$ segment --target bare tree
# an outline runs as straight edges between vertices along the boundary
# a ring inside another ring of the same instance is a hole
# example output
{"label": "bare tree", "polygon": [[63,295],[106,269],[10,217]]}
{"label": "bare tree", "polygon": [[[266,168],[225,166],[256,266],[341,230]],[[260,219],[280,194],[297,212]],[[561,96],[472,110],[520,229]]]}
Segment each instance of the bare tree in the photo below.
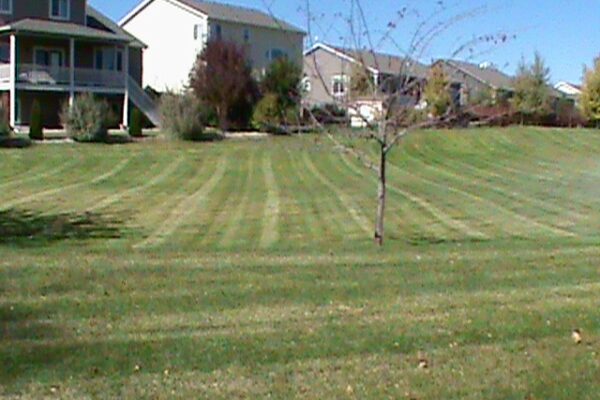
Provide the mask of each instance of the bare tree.
{"label": "bare tree", "polygon": [[[358,148],[346,142],[312,116],[314,124],[333,141],[337,150],[350,154],[358,159],[378,176],[377,205],[374,238],[379,247],[383,245],[385,234],[385,215],[387,196],[387,164],[390,153],[406,136],[415,131],[451,123],[459,116],[458,107],[449,107],[443,112],[428,112],[421,97],[427,78],[423,73],[424,66],[418,62],[426,57],[435,42],[444,39],[449,42],[448,32],[462,22],[476,17],[486,11],[485,7],[461,11],[458,5],[448,5],[441,1],[425,2],[436,6],[427,13],[408,5],[399,5],[396,10],[389,10],[392,17],[382,30],[377,30],[367,22],[362,0],[351,0],[347,14],[336,14],[336,18],[346,20],[348,32],[340,32],[339,36],[346,45],[340,52],[348,57],[349,71],[339,71],[342,76],[353,71],[352,75],[361,75],[360,82],[349,83],[343,77],[335,91],[345,85],[354,89],[343,95],[331,91],[314,52],[310,61],[311,71],[328,91],[330,98],[341,107],[351,111],[354,119],[358,119],[364,130],[352,135],[377,142],[378,156],[375,160]],[[473,58],[508,40],[508,35],[501,33],[475,36],[455,43],[456,50],[449,53],[448,57]],[[313,14],[310,0],[305,0],[304,11],[307,16],[307,27],[310,45],[312,43],[314,26],[320,24],[321,17]],[[400,56],[394,59],[394,71],[389,71],[392,58],[383,56],[377,51],[385,45],[395,48]],[[402,46],[395,32],[410,19],[413,27],[411,34],[402,36],[405,40]],[[452,82],[448,81],[445,89],[450,97],[457,101]],[[371,106],[369,113],[362,113],[360,101]],[[372,73],[372,79],[364,79],[364,72]],[[417,112],[425,114],[425,118],[414,118]],[[355,97],[356,92],[361,92],[361,98]]]}

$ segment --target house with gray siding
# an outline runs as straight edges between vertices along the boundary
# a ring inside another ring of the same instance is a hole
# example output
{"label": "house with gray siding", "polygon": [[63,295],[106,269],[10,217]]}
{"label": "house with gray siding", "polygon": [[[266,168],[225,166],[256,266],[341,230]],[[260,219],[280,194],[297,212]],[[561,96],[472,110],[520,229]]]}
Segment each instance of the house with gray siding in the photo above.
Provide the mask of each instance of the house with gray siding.
{"label": "house with gray siding", "polygon": [[428,67],[418,62],[405,57],[364,50],[354,50],[322,43],[318,43],[304,53],[304,72],[303,87],[305,95],[305,103],[310,106],[332,103],[346,103],[350,100],[350,91],[354,70],[358,67],[367,71],[378,90],[379,94],[388,94],[401,90],[406,91],[397,95],[407,101],[418,102],[421,95],[421,90],[428,74]]}
{"label": "house with gray siding", "polygon": [[490,63],[484,63],[478,64],[457,60],[442,59],[434,63],[433,66],[441,66],[451,83],[451,88],[455,104],[464,106],[483,92],[488,92],[494,98],[501,95],[510,97],[513,91],[513,77],[504,73]]}
{"label": "house with gray siding", "polygon": [[47,127],[56,127],[60,125],[59,114],[64,103],[71,103],[78,93],[90,93],[105,98],[121,118],[122,124],[127,127],[131,106],[139,107],[152,120],[157,120],[152,103],[141,88],[143,73],[143,58],[144,44],[88,4],[86,0],[2,0],[0,5],[0,97],[3,107],[8,110],[9,124],[13,127],[28,125],[33,102],[37,100],[41,104],[43,124]]}

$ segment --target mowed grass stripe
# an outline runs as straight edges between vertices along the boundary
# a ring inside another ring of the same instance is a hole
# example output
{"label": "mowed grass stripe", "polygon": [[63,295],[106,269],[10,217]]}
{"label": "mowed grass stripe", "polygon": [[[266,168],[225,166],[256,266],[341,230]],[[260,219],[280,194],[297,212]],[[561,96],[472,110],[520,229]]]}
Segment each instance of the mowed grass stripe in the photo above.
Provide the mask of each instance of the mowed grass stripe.
{"label": "mowed grass stripe", "polygon": [[243,183],[234,190],[240,191],[241,195],[236,205],[229,210],[225,229],[223,235],[220,240],[218,246],[223,248],[227,248],[236,244],[237,241],[244,241],[241,233],[242,227],[242,221],[247,215],[251,193],[256,189],[255,172],[255,165],[257,154],[256,148],[253,148],[244,154],[248,158],[236,161],[243,163],[244,167],[240,172],[244,177]]}
{"label": "mowed grass stripe", "polygon": [[0,206],[0,211],[2,211],[24,204],[34,201],[39,201],[40,199],[55,195],[66,191],[70,191],[89,185],[97,184],[109,179],[122,171],[131,160],[130,157],[126,159],[122,160],[110,170],[88,181],[86,180],[42,191],[7,202],[3,202]]}
{"label": "mowed grass stripe", "polygon": [[[217,248],[227,229],[227,225],[232,213],[238,206],[241,200],[243,194],[239,189],[243,187],[246,179],[246,173],[243,161],[245,154],[237,152],[232,156],[236,161],[229,168],[222,182],[212,195],[211,202],[214,204],[211,210],[211,215],[207,215],[206,228],[200,235],[202,239],[201,243],[202,247],[213,249]],[[189,240],[196,242],[200,238],[196,237]]]}
{"label": "mowed grass stripe", "polygon": [[367,235],[371,235],[373,231],[371,222],[364,216],[352,198],[346,194],[343,190],[339,188],[325,175],[319,171],[319,170],[312,161],[308,154],[305,152],[303,156],[304,164],[311,173],[325,186],[335,195],[343,207],[351,217],[358,227]]}
{"label": "mowed grass stripe", "polygon": [[259,246],[263,249],[269,248],[277,242],[279,238],[279,224],[280,204],[279,191],[275,177],[272,164],[272,152],[264,151],[262,165],[262,169],[267,195],[267,199],[264,207],[262,232],[260,238]]}
{"label": "mowed grass stripe", "polygon": [[[517,189],[520,185],[516,185],[514,180],[508,179],[504,176],[489,170],[483,169],[467,162],[460,161],[455,158],[446,158],[439,161],[438,165],[457,176],[461,174],[467,175],[471,184],[484,188],[496,193],[502,198],[507,198],[514,204],[521,204],[526,203],[533,204],[537,209],[546,211],[559,216],[566,216],[573,221],[585,217],[582,213],[570,209],[566,207],[551,203],[546,199],[542,200],[528,195]],[[431,146],[422,146],[421,151],[424,158],[434,159],[437,155]],[[559,226],[566,228],[572,226],[575,222],[567,221],[565,225],[561,224]]]}
{"label": "mowed grass stripe", "polygon": [[436,164],[425,162],[422,158],[413,155],[407,152],[405,155],[432,172],[437,178],[441,175],[447,176],[462,187],[461,191],[478,202],[486,203],[504,214],[510,215],[512,220],[518,220],[530,227],[535,226],[540,231],[544,231],[556,235],[566,237],[575,237],[576,234],[565,229],[536,220],[529,216],[514,210],[513,207],[508,207],[500,203],[496,200],[492,200],[487,197],[488,192],[482,191],[478,191],[481,195],[475,195],[471,186],[471,181],[464,176],[447,170]]}
{"label": "mowed grass stripe", "polygon": [[[0,183],[0,189],[6,190],[6,188],[16,185],[24,185],[22,184],[48,178],[60,174],[64,171],[66,171],[78,161],[72,160],[61,161],[58,166],[49,170],[43,166],[48,166],[40,162],[41,166],[41,171],[31,170],[27,170],[27,172],[17,175],[13,179]],[[25,166],[22,167],[26,168]]]}
{"label": "mowed grass stripe", "polygon": [[182,156],[173,161],[157,175],[153,172],[154,168],[150,169],[150,174],[156,175],[143,184],[135,186],[121,191],[104,198],[93,205],[86,208],[85,212],[94,212],[109,207],[114,204],[123,200],[137,196],[141,194],[148,189],[160,184],[169,178],[186,159]]}
{"label": "mowed grass stripe", "polygon": [[[481,232],[469,226],[464,222],[454,219],[450,216],[430,203],[426,200],[407,191],[403,190],[392,184],[388,184],[388,190],[393,193],[397,193],[402,197],[410,201],[428,213],[446,227],[458,232],[470,238],[483,239],[488,239],[488,236]],[[364,172],[355,165],[350,162],[347,155],[343,154],[341,156],[345,164],[356,174],[365,178]],[[368,175],[369,179],[377,181],[376,177],[372,175]]]}
{"label": "mowed grass stripe", "polygon": [[[388,179],[386,209],[386,230],[388,237],[396,239],[407,239],[413,241],[419,241],[426,240],[430,241],[449,240],[453,235],[453,230],[442,224],[436,218],[416,204],[403,198],[398,198],[398,192],[392,189]],[[377,203],[376,197],[377,191],[377,179],[371,170],[367,171],[363,165],[357,166],[352,165],[348,155],[336,153],[338,157],[337,164],[331,168],[343,168],[345,174],[349,175],[355,187],[362,188],[365,184],[369,184],[367,188],[361,189],[363,193],[368,195],[370,202],[362,207],[375,211]],[[375,213],[373,213],[373,227],[375,223]],[[371,172],[372,176],[365,176]]]}
{"label": "mowed grass stripe", "polygon": [[[341,240],[354,234],[352,226],[345,223],[340,212],[339,206],[335,198],[328,193],[322,191],[322,185],[314,175],[308,172],[299,153],[311,150],[304,147],[293,148],[286,145],[286,158],[281,165],[287,166],[279,176],[283,182],[279,185],[282,189],[285,198],[289,199],[290,207],[284,207],[284,214],[283,223],[293,231],[292,237],[282,232],[283,237],[289,237],[293,243],[303,243],[306,247],[317,246],[325,240]],[[313,194],[322,193],[318,198]]]}
{"label": "mowed grass stripe", "polygon": [[196,191],[179,203],[169,215],[160,228],[152,233],[147,239],[133,246],[136,248],[143,248],[160,245],[170,237],[192,214],[206,202],[208,197],[213,190],[219,183],[224,175],[228,163],[226,159],[220,157],[215,171],[209,179]]}

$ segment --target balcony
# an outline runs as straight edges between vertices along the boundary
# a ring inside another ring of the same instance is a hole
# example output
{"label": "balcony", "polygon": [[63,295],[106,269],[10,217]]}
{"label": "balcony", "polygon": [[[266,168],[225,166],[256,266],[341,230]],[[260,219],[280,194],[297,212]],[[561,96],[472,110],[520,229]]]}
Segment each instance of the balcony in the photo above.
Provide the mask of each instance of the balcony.
{"label": "balcony", "polygon": [[[17,85],[47,87],[66,88],[70,88],[71,70],[69,67],[61,67],[43,66],[32,64],[18,64],[16,70],[16,81]],[[101,70],[86,68],[74,68],[74,87],[79,88],[86,87],[84,88],[113,89],[111,90],[125,89],[125,81],[126,77],[122,71]],[[4,64],[0,66],[0,82],[5,84],[10,83],[10,65]]]}

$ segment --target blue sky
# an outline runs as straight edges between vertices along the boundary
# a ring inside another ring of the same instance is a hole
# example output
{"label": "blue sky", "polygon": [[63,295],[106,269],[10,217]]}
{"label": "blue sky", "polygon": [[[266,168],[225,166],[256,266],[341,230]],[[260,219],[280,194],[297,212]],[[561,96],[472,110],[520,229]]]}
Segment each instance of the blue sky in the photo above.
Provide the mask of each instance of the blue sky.
{"label": "blue sky", "polygon": [[[512,38],[502,45],[478,46],[472,61],[490,61],[509,73],[513,73],[521,57],[531,59],[536,50],[542,54],[551,70],[551,77],[554,82],[564,80],[580,82],[584,64],[590,64],[600,53],[600,0],[458,0],[441,2],[436,0],[363,0],[365,18],[381,51],[397,53],[409,42],[410,34],[420,19],[443,8],[441,20],[447,21],[452,16],[484,6],[476,15],[458,23],[438,38],[421,57],[421,61],[427,62],[435,58],[448,57],[458,44],[483,34],[506,33]],[[348,17],[352,0],[310,0],[312,20],[311,37],[336,44],[348,44],[349,32],[348,25],[340,15]],[[307,25],[306,0],[226,0],[230,3],[262,9],[271,9],[275,15],[305,29]],[[91,4],[117,21],[121,17],[142,0],[89,0]],[[399,21],[393,33],[381,42],[381,38],[389,22],[396,19],[397,12],[405,5],[411,10],[418,9],[420,17],[405,18]]]}

